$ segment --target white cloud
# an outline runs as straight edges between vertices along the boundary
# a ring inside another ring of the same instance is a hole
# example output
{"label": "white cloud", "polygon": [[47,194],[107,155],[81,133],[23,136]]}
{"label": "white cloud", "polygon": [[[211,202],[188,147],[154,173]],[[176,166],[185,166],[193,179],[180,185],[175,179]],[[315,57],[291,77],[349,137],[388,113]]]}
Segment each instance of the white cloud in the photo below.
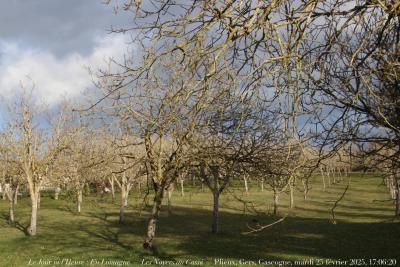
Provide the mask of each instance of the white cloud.
{"label": "white cloud", "polygon": [[35,84],[35,94],[39,99],[43,100],[50,105],[54,105],[65,98],[71,98],[79,96],[83,91],[92,86],[92,79],[87,68],[89,67],[94,70],[106,67],[107,60],[112,57],[118,61],[122,59],[126,49],[126,38],[122,35],[107,36],[103,38],[98,38],[91,54],[86,56],[76,53],[72,53],[62,58],[58,58],[49,52],[45,51],[36,50],[32,48],[26,48],[19,44],[7,42],[0,42],[0,95],[7,98],[12,98],[16,92],[21,90],[21,82],[29,84],[29,80]]}

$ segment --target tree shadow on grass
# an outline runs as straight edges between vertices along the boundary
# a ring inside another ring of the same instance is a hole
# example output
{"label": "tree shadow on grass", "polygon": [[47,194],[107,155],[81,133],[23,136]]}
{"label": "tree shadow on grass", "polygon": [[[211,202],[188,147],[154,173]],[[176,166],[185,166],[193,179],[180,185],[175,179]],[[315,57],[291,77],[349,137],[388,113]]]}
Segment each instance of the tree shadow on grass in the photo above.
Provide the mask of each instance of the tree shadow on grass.
{"label": "tree shadow on grass", "polygon": [[[382,219],[382,221],[385,221],[390,219],[394,217],[393,216],[386,213],[387,210],[382,210],[380,211],[385,211],[385,214],[378,214],[379,209],[370,208],[372,209],[368,213],[368,209],[358,209],[358,207],[354,206],[344,205],[340,205],[340,209],[335,210],[334,215],[335,213],[335,217],[351,218],[352,219],[356,218],[367,219]],[[313,212],[321,214],[328,214],[330,218],[331,216],[331,208],[324,209],[312,208],[300,207],[296,207],[296,211],[307,212]],[[350,210],[351,209],[356,210],[357,208],[359,212],[356,213]],[[348,210],[344,210],[345,207]]]}
{"label": "tree shadow on grass", "polygon": [[18,220],[14,220],[14,222],[11,222],[10,220],[10,216],[8,214],[2,213],[0,216],[0,218],[4,220],[7,224],[8,225],[15,228],[16,229],[20,231],[26,236],[30,236],[29,233],[28,228],[29,230],[29,225],[24,226],[24,225],[19,222]]}
{"label": "tree shadow on grass", "polygon": [[[249,259],[274,258],[274,255],[301,255],[305,257],[343,258],[366,257],[396,257],[399,250],[400,223],[354,223],[339,221],[334,225],[328,220],[297,217],[293,218],[288,218],[283,222],[252,235],[244,235],[240,233],[248,230],[246,224],[256,219],[262,226],[277,220],[272,216],[247,216],[226,212],[221,212],[221,233],[216,235],[210,233],[212,212],[207,210],[197,210],[185,208],[174,208],[179,210],[181,215],[177,218],[169,217],[162,217],[159,223],[158,238],[157,242],[160,247],[165,245],[162,239],[179,240],[179,242],[172,244],[175,249],[182,251],[188,256],[205,257],[217,257],[239,259]],[[359,214],[355,213],[348,216],[356,216]]]}
{"label": "tree shadow on grass", "polygon": [[89,235],[99,240],[103,240],[105,242],[112,243],[122,248],[122,249],[129,250],[133,248],[132,246],[124,243],[119,240],[119,231],[113,231],[109,228],[107,227],[101,231],[93,231],[88,229],[84,229],[81,231],[83,231]]}
{"label": "tree shadow on grass", "polygon": [[[221,211],[221,234],[215,235],[210,233],[212,214],[211,210],[182,207],[174,207],[174,216],[167,216],[165,206],[158,224],[157,233],[155,243],[157,248],[152,251],[145,251],[141,246],[146,227],[147,217],[138,217],[135,212],[128,212],[126,216],[127,222],[123,225],[118,224],[118,212],[106,212],[99,214],[92,212],[86,213],[79,217],[98,222],[92,225],[81,225],[74,230],[86,233],[92,242],[86,245],[95,251],[97,245],[102,248],[102,244],[113,244],[125,251],[135,250],[138,257],[156,256],[161,259],[172,260],[181,257],[208,258],[257,259],[265,258],[272,259],[278,259],[277,254],[284,258],[289,258],[294,255],[301,257],[343,258],[366,257],[395,257],[400,247],[397,241],[400,237],[400,228],[398,223],[352,223],[338,220],[337,224],[332,224],[329,220],[297,217],[290,217],[281,223],[257,233],[249,235],[242,235],[241,233],[248,230],[246,224],[256,221],[261,225],[265,225],[275,221],[276,217],[265,215],[246,215]],[[360,216],[357,211],[345,215],[356,217]],[[372,218],[378,217],[373,213]],[[125,236],[121,241],[120,235]],[[65,224],[62,228],[69,227]],[[391,250],[386,249],[391,246]]]}
{"label": "tree shadow on grass", "polygon": [[13,224],[13,226],[16,226],[14,227],[24,233],[25,236],[30,236],[28,229],[29,229],[29,225],[25,226],[20,223],[21,222],[15,221]]}
{"label": "tree shadow on grass", "polygon": [[[333,224],[328,220],[297,217],[289,217],[282,222],[254,234],[245,235],[241,233],[249,230],[246,225],[258,223],[263,226],[273,222],[278,218],[264,214],[256,215],[246,215],[224,211],[220,212],[221,233],[216,235],[211,233],[212,210],[174,206],[174,215],[167,217],[167,208],[163,207],[161,216],[158,222],[155,243],[156,251],[147,251],[142,248],[142,244],[147,222],[147,217],[138,217],[136,212],[130,211],[126,213],[126,223],[121,226],[118,222],[118,211],[114,210],[108,212],[102,210],[99,214],[95,211],[85,212],[81,215],[72,214],[67,210],[61,210],[62,220],[44,221],[40,223],[41,234],[32,240],[19,240],[15,246],[23,248],[27,243],[35,253],[42,253],[40,247],[48,248],[45,253],[61,258],[68,257],[84,257],[123,258],[131,260],[155,256],[165,260],[173,260],[185,258],[206,259],[211,259],[215,258],[256,260],[261,259],[287,259],[291,257],[302,258],[313,257],[339,259],[362,257],[372,258],[377,257],[395,258],[400,250],[400,223],[353,223],[338,220],[337,224]],[[350,216],[358,216],[356,209]],[[28,229],[21,226],[21,232]]]}
{"label": "tree shadow on grass", "polygon": [[8,221],[9,220],[9,216],[8,213],[0,213],[0,219],[5,220],[3,221]]}
{"label": "tree shadow on grass", "polygon": [[74,215],[79,214],[76,210],[76,207],[74,210],[71,205],[60,205],[62,206],[58,206],[57,209],[57,210],[70,213],[70,214]]}

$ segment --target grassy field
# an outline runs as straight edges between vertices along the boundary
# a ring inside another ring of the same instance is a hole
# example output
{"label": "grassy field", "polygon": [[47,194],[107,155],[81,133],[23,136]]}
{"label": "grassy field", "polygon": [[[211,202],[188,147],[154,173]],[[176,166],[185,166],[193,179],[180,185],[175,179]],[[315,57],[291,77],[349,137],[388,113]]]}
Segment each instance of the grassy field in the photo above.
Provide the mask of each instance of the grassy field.
{"label": "grassy field", "polygon": [[[322,185],[319,177],[315,177],[311,184],[311,190],[307,201],[302,200],[302,192],[296,191],[296,207],[292,210],[288,210],[288,197],[285,193],[281,197],[282,208],[278,217],[271,215],[272,196],[268,190],[261,192],[257,184],[251,184],[250,194],[246,196],[238,186],[221,196],[221,234],[215,235],[210,234],[211,220],[212,194],[205,188],[187,188],[183,198],[177,189],[173,197],[173,215],[169,216],[164,208],[163,210],[156,236],[157,255],[143,249],[142,244],[149,207],[141,209],[143,195],[132,191],[127,216],[127,222],[123,225],[118,225],[118,205],[111,203],[110,196],[101,197],[85,196],[82,214],[76,214],[74,201],[64,194],[58,202],[44,193],[38,221],[38,236],[28,238],[25,234],[29,219],[29,199],[22,197],[18,203],[16,215],[17,221],[16,227],[7,224],[8,202],[0,200],[0,266],[115,266],[129,260],[130,266],[151,265],[170,265],[181,262],[204,266],[241,265],[278,266],[277,260],[298,266],[315,266],[320,263],[324,266],[339,266],[339,262],[330,264],[329,260],[350,260],[344,266],[356,265],[358,263],[349,259],[365,259],[366,267],[378,262],[369,259],[400,259],[400,222],[393,217],[393,205],[381,179],[368,176],[352,176],[348,191],[335,210],[336,223],[332,223],[330,209],[343,192],[347,184],[347,179],[322,191]],[[263,225],[273,222],[286,214],[290,214],[284,221],[255,234],[244,235],[241,233],[248,230],[246,224],[253,225],[256,221]],[[245,210],[243,200],[249,204]],[[386,262],[387,266],[395,262]]]}

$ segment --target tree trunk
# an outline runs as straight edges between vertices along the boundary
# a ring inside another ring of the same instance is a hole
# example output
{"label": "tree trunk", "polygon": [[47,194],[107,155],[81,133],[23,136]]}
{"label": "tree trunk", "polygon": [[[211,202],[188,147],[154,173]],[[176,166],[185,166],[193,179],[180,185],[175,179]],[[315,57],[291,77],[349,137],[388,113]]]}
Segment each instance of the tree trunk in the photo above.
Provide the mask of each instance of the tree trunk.
{"label": "tree trunk", "polygon": [[124,203],[125,207],[129,207],[128,206],[129,202],[128,204],[129,194],[130,190],[128,189],[130,187],[128,186],[126,187],[128,187],[126,190],[125,195]]}
{"label": "tree trunk", "polygon": [[114,176],[112,176],[111,179],[109,179],[111,190],[112,198],[112,202],[115,203],[115,189],[114,180]]}
{"label": "tree trunk", "polygon": [[295,206],[294,201],[295,203],[294,198],[294,185],[292,184],[291,183],[289,187],[290,191],[290,209],[294,208],[294,204]]}
{"label": "tree trunk", "polygon": [[54,199],[57,200],[59,199],[59,195],[61,191],[61,189],[58,185],[55,189],[55,192]]}
{"label": "tree trunk", "polygon": [[[8,192],[10,204],[9,215],[9,221],[12,223],[16,222],[15,221],[15,209],[17,198],[19,186],[19,184],[18,183],[14,191],[11,187],[10,186],[10,191]],[[4,193],[6,193],[5,191]]]}
{"label": "tree trunk", "polygon": [[245,176],[243,177],[244,181],[246,195],[248,195],[249,194],[247,177]]}
{"label": "tree trunk", "polygon": [[6,189],[5,184],[0,184],[1,189],[2,193],[2,199],[5,200],[6,200]]}
{"label": "tree trunk", "polygon": [[262,179],[261,182],[261,192],[265,191],[264,190],[264,179]]}
{"label": "tree trunk", "polygon": [[13,223],[14,223],[15,219],[14,215],[15,209],[15,203],[13,198],[10,202],[9,218],[10,222]]}
{"label": "tree trunk", "polygon": [[220,194],[218,188],[215,188],[213,194],[213,214],[212,229],[212,233],[216,234],[219,233],[219,196]]}
{"label": "tree trunk", "polygon": [[182,178],[180,181],[181,193],[182,198],[184,195],[184,181]]}
{"label": "tree trunk", "polygon": [[159,187],[156,192],[153,202],[153,206],[150,218],[148,224],[147,230],[145,238],[143,245],[144,248],[153,248],[153,243],[156,231],[156,226],[161,208],[162,201],[164,188],[160,187]]}
{"label": "tree trunk", "polygon": [[39,192],[31,192],[31,218],[30,225],[28,231],[28,232],[30,236],[35,236],[37,232],[37,216],[38,206]]}
{"label": "tree trunk", "polygon": [[77,194],[77,209],[78,213],[81,213],[81,206],[83,198],[83,191],[82,193],[83,189],[81,188],[79,188]]}
{"label": "tree trunk", "polygon": [[41,197],[40,190],[37,194],[37,207],[39,210],[41,203]]}
{"label": "tree trunk", "polygon": [[396,185],[395,178],[392,176],[389,181],[389,191],[392,199],[395,200],[396,198]]}
{"label": "tree trunk", "polygon": [[323,170],[321,166],[320,168],[320,173],[322,178],[323,186],[323,192],[325,192],[326,188],[325,175]]}
{"label": "tree trunk", "polygon": [[14,202],[14,206],[16,206],[18,202],[19,185],[20,184],[18,184],[14,192],[13,200]]}
{"label": "tree trunk", "polygon": [[391,199],[395,200],[396,198],[396,191],[393,185],[390,186],[390,191]]}
{"label": "tree trunk", "polygon": [[277,189],[274,189],[273,191],[274,207],[273,214],[276,215],[278,214],[279,206],[279,194]]}
{"label": "tree trunk", "polygon": [[343,179],[342,171],[339,167],[338,170],[339,181],[342,181]]}
{"label": "tree trunk", "polygon": [[167,191],[167,195],[168,193],[167,197],[169,198],[167,198],[168,206],[168,214],[171,215],[172,213],[172,196],[173,188],[169,188]]}
{"label": "tree trunk", "polygon": [[332,186],[331,185],[330,171],[328,169],[327,173],[328,183],[328,187]]}

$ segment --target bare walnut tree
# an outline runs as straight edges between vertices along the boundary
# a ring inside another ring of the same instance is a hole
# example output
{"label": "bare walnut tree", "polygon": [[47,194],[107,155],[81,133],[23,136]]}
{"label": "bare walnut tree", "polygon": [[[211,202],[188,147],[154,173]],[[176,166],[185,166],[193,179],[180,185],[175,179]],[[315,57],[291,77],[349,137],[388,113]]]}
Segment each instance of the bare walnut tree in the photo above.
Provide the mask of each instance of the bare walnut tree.
{"label": "bare walnut tree", "polygon": [[14,105],[9,107],[9,118],[3,140],[9,154],[12,155],[12,159],[17,169],[23,170],[22,171],[28,186],[31,202],[31,220],[28,232],[31,236],[36,235],[37,229],[37,213],[40,206],[40,190],[43,182],[49,174],[49,170],[54,167],[54,163],[59,154],[66,148],[65,139],[63,138],[64,130],[63,126],[64,122],[63,116],[59,115],[59,122],[56,127],[47,126],[47,128],[40,124],[38,120],[43,117],[43,110],[34,104],[32,94],[34,91],[29,92],[25,90],[23,95],[21,95]]}

